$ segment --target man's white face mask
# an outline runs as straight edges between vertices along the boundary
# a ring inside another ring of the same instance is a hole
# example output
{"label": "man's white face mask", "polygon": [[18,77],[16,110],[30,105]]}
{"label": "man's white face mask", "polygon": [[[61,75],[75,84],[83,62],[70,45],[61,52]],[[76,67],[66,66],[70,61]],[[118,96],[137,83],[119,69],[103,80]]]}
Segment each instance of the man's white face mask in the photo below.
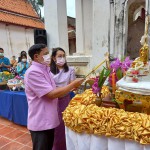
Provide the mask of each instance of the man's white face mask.
{"label": "man's white face mask", "polygon": [[44,62],[43,60],[42,64],[48,65],[46,66],[50,65],[51,59],[50,58],[50,54],[46,54],[48,55],[43,55]]}
{"label": "man's white face mask", "polygon": [[0,53],[0,56],[4,56],[4,53]]}

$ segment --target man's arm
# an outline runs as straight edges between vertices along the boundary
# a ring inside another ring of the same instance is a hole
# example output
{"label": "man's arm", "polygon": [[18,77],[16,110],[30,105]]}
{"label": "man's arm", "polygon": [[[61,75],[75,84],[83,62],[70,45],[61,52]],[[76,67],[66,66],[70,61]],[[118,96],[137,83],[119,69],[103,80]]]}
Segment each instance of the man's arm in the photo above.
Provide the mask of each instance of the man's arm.
{"label": "man's arm", "polygon": [[77,88],[80,86],[83,81],[83,79],[77,79],[71,82],[71,83],[66,86],[57,88],[56,89],[51,91],[47,94],[45,96],[51,99],[57,98],[61,97],[71,91],[72,89]]}
{"label": "man's arm", "polygon": [[11,67],[10,62],[8,58],[6,58],[7,60],[6,61],[6,65],[3,61],[2,65],[3,67],[10,68]]}
{"label": "man's arm", "polygon": [[70,92],[72,89],[77,88],[80,86],[83,81],[83,79],[77,79],[72,82],[68,85],[63,87],[58,88],[54,88],[50,82],[45,79],[45,74],[44,76],[43,72],[37,71],[32,71],[32,73],[31,71],[29,75],[28,73],[28,78],[26,75],[25,78],[25,86],[28,82],[28,86],[29,85],[31,90],[39,97],[45,96],[49,98],[51,100],[56,98],[61,97],[66,94]]}
{"label": "man's arm", "polygon": [[3,67],[10,68],[12,66],[4,64],[3,63]]}

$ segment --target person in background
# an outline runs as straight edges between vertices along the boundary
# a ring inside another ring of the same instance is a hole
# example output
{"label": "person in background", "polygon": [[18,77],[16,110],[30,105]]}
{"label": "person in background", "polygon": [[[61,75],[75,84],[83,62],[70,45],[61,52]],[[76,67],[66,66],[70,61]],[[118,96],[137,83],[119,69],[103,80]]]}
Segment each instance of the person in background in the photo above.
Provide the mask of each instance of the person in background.
{"label": "person in background", "polygon": [[[76,79],[75,75],[75,71],[73,67],[68,67],[66,60],[66,54],[64,50],[62,48],[58,47],[59,48],[53,48],[52,54],[51,57],[51,62],[50,67],[53,79],[54,79],[57,88],[58,87],[62,87],[67,85],[72,82],[72,81]],[[64,95],[58,99],[58,112],[60,123],[60,125],[55,129],[55,133],[54,140],[53,150],[66,150],[65,130],[65,128],[64,123],[62,117],[62,113],[66,108],[71,100],[69,92],[68,93]]]}
{"label": "person in background", "polygon": [[10,62],[11,66],[12,67],[16,67],[17,65],[17,61],[15,56],[12,56],[12,58]]}
{"label": "person in background", "polygon": [[6,57],[4,57],[4,52],[3,48],[0,48],[0,72],[7,71],[9,71],[10,66],[10,62],[8,58]]}
{"label": "person in background", "polygon": [[55,128],[59,125],[59,120],[58,116],[57,107],[58,97],[61,97],[66,94],[73,89],[79,87],[83,81],[83,79],[77,79],[69,84],[63,87],[57,88],[56,87],[55,83],[51,75],[50,70],[49,63],[50,65],[50,55],[47,47],[43,44],[36,44],[32,46],[31,46],[28,52],[32,60],[32,64],[26,72],[24,81],[25,85],[25,92],[27,97],[28,107],[28,122],[27,126],[31,134],[32,141],[33,143],[33,150],[52,150],[53,143],[54,137],[54,132]]}
{"label": "person in background", "polygon": [[21,51],[20,56],[19,58],[18,56],[18,63],[21,62],[21,57],[22,55],[26,55],[27,58],[27,54],[26,51]]}
{"label": "person in background", "polygon": [[26,71],[29,67],[29,63],[27,61],[27,56],[23,54],[21,56],[21,62],[18,63],[16,68],[16,72],[20,75],[18,76],[22,76],[23,77]]}
{"label": "person in background", "polygon": [[10,62],[11,66],[10,69],[9,69],[12,74],[17,75],[16,71],[17,61],[15,56],[12,56],[12,58]]}

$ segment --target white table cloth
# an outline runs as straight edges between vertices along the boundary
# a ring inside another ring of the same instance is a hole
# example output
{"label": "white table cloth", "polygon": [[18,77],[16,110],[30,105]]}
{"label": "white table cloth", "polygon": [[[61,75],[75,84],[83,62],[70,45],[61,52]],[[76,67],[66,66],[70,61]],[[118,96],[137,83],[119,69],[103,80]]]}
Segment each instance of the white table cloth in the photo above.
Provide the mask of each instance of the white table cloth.
{"label": "white table cloth", "polygon": [[150,145],[142,145],[134,141],[124,140],[119,139],[111,137],[99,136],[98,136],[91,134],[87,134],[83,133],[81,134],[77,133],[66,127],[65,129],[66,131],[66,140],[67,150],[150,150]]}
{"label": "white table cloth", "polygon": [[148,76],[140,77],[140,78],[139,82],[135,83],[133,83],[125,82],[127,81],[123,78],[116,83],[118,85],[116,86],[120,88],[119,89],[124,91],[131,92],[136,94],[149,95],[150,95],[150,75]]}

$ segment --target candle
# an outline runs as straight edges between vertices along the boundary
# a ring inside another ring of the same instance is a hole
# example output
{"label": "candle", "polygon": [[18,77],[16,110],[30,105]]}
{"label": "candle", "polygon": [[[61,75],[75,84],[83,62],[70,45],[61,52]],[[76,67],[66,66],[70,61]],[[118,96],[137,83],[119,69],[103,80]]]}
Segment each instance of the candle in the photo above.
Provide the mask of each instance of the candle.
{"label": "candle", "polygon": [[115,94],[116,86],[116,74],[114,70],[113,69],[112,78],[112,93]]}

